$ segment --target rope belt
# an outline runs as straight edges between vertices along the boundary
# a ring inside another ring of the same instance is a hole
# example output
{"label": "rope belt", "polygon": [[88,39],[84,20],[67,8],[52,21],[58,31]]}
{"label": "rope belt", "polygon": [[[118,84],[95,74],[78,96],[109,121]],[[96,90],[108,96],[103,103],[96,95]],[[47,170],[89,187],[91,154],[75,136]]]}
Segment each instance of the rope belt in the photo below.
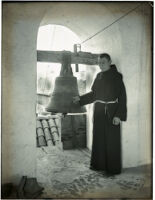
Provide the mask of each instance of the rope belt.
{"label": "rope belt", "polygon": [[106,113],[108,108],[108,104],[118,103],[118,98],[114,101],[107,101],[99,100],[95,100],[94,103],[101,103],[105,104],[105,115]]}

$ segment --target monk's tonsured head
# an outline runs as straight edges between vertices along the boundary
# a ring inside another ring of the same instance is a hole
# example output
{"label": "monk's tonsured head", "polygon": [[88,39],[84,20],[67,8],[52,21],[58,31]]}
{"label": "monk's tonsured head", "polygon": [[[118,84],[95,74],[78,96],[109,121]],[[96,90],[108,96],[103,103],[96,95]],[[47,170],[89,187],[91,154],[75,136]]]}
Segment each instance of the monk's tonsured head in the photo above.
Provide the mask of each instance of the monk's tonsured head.
{"label": "monk's tonsured head", "polygon": [[111,58],[109,54],[105,53],[101,54],[100,54],[98,58],[98,64],[101,70],[101,71],[105,71],[109,69],[110,69],[111,62]]}

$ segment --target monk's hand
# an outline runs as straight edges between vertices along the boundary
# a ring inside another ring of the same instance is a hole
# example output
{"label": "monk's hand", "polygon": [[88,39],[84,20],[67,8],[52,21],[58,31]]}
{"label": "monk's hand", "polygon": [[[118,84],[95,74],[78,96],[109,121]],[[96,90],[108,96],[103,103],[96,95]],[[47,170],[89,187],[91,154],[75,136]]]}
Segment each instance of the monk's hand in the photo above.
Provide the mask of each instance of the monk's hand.
{"label": "monk's hand", "polygon": [[80,98],[79,96],[75,96],[74,98],[73,96],[73,103],[75,104],[79,104]]}
{"label": "monk's hand", "polygon": [[113,120],[113,124],[115,125],[119,125],[120,123],[120,118],[116,117],[114,117]]}

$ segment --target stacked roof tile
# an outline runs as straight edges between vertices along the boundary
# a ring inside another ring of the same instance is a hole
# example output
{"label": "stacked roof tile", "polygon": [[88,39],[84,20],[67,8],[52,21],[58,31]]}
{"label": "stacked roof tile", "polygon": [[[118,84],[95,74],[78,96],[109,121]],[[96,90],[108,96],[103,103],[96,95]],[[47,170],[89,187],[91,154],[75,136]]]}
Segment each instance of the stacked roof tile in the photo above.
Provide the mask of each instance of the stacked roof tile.
{"label": "stacked roof tile", "polygon": [[60,136],[60,119],[56,118],[37,118],[36,134],[37,142],[37,147],[48,146],[54,146],[58,144],[61,139]]}

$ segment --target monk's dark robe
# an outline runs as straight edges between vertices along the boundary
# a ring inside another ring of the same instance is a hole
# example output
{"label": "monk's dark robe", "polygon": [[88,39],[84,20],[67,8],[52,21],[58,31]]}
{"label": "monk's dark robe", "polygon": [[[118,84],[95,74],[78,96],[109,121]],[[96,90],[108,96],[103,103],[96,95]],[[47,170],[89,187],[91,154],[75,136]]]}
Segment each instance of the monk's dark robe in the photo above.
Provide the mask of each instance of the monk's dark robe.
{"label": "monk's dark robe", "polygon": [[80,96],[80,106],[92,103],[97,100],[100,100],[108,102],[110,101],[114,101],[118,99],[117,103],[110,104],[106,104],[98,102],[94,104],[94,111],[93,122],[94,120],[93,129],[93,141],[92,145],[91,164],[90,162],[91,167],[97,170],[102,170],[108,173],[112,174],[116,174],[121,173],[121,144],[120,125],[113,125],[113,117],[119,117],[121,121],[126,121],[127,112],[126,103],[126,92],[121,73],[118,72],[115,65],[111,65],[111,68],[107,71],[98,73],[94,81],[93,85],[91,89],[92,91],[84,95]]}

